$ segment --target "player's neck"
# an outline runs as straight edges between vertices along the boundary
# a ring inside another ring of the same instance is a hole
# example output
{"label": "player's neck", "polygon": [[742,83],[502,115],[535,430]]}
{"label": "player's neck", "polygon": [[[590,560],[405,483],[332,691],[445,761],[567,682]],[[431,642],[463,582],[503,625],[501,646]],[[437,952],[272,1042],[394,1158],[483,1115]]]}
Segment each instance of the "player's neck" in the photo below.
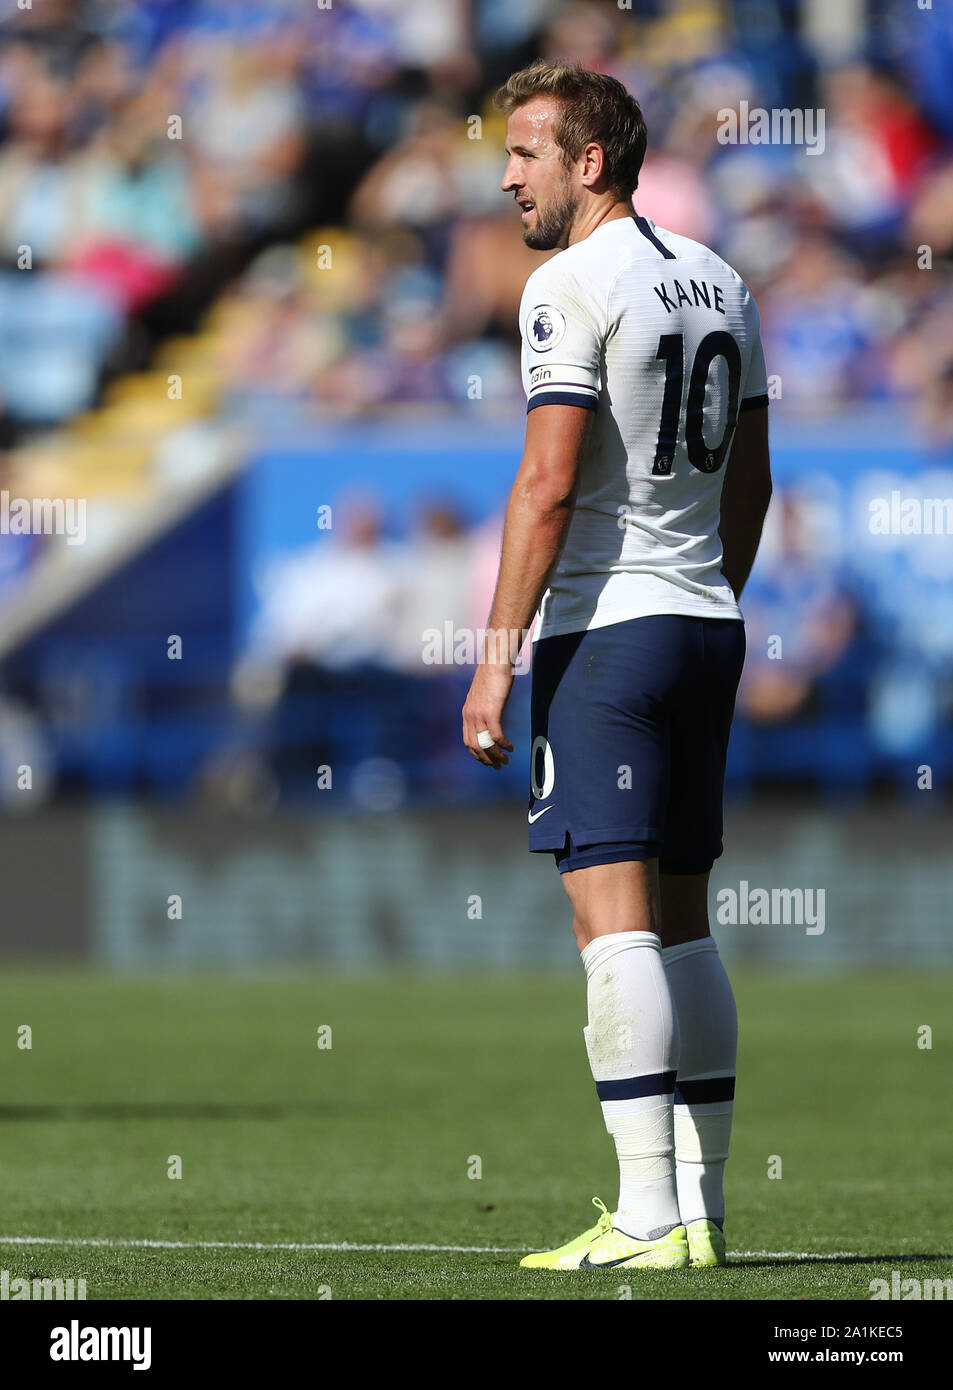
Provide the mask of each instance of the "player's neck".
{"label": "player's neck", "polygon": [[612,221],[635,216],[630,202],[614,200],[604,202],[600,199],[582,211],[578,219],[572,226],[567,243],[568,247],[583,240],[600,226]]}

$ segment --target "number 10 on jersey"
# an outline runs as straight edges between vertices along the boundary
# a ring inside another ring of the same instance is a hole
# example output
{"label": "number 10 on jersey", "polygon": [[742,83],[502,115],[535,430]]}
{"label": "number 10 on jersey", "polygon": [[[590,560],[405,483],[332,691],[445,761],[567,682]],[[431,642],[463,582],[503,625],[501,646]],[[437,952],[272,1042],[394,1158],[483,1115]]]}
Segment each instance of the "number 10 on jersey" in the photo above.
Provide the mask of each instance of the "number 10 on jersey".
{"label": "number 10 on jersey", "polygon": [[[691,466],[703,473],[712,473],[718,470],[726,456],[737,421],[742,366],[740,349],[735,339],[726,331],[712,331],[699,344],[691,367],[685,415],[685,443]],[[665,385],[657,445],[652,472],[654,476],[671,475],[678,440],[685,368],[684,335],[679,333],[660,336],[656,359],[665,362]],[[711,365],[718,356],[725,360],[728,371],[728,400],[725,424],[720,440],[714,446],[706,443],[703,432],[705,394]]]}

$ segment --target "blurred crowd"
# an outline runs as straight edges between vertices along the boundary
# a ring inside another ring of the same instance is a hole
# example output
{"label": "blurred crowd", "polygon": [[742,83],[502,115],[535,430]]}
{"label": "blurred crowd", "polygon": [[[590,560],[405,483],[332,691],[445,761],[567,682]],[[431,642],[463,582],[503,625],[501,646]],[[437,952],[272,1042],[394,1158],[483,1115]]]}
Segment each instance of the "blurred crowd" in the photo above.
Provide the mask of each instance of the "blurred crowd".
{"label": "blurred crowd", "polygon": [[[410,531],[396,532],[386,505],[367,488],[341,497],[334,532],[268,565],[260,576],[258,610],[233,679],[233,697],[243,720],[232,747],[259,754],[256,776],[246,785],[247,763],[227,758],[219,771],[240,772],[237,801],[269,784],[274,796],[311,794],[315,768],[339,768],[357,803],[388,809],[409,797],[442,802],[524,791],[524,761],[519,755],[497,784],[461,762],[459,716],[496,577],[502,519],[499,513],[473,528],[448,500],[421,500]],[[953,778],[953,553],[943,535],[874,537],[865,531],[867,473],[851,458],[852,481],[845,488],[826,488],[818,474],[777,487],[758,559],[743,597],[748,653],[738,697],[730,774],[737,788],[791,781],[822,786],[834,793],[863,792],[881,779],[912,792],[911,768],[926,760],[939,787]],[[516,679],[506,727],[526,730],[530,682]],[[910,494],[953,485],[953,469],[908,480]],[[528,669],[531,644],[527,642],[518,676]]]}
{"label": "blurred crowd", "polygon": [[[0,0],[0,452],[0,477],[23,481],[35,441],[77,435],[83,489],[109,468],[117,479],[152,469],[167,372],[187,370],[193,408],[259,442],[288,426],[457,405],[514,419],[522,402],[515,317],[524,280],[542,257],[523,246],[511,201],[500,192],[505,124],[490,98],[509,73],[536,57],[573,59],[622,79],[643,104],[650,145],[634,206],[662,226],[712,244],[746,277],[760,304],[772,396],[813,414],[893,400],[906,404],[924,447],[941,452],[953,446],[953,5],[867,0],[839,16],[797,0],[186,0]],[[450,621],[474,630],[485,621],[499,540],[496,520],[473,532],[451,499],[431,499],[413,536],[395,542],[372,499],[353,497],[333,537],[271,569],[247,652],[233,678],[238,707],[294,725],[287,701],[302,697],[308,767],[334,737],[379,727],[376,750],[397,762],[406,722],[422,716],[449,758],[457,691],[425,695],[420,675],[460,682],[459,661],[421,660],[421,633]],[[810,519],[796,497],[780,499],[747,602],[751,656],[739,705],[753,726],[780,725],[836,705],[845,718],[880,719],[884,740],[950,715],[936,670],[953,671],[953,648],[924,657],[935,635],[912,631],[915,603],[894,614],[896,647],[919,673],[914,686],[863,684],[871,621],[887,634],[889,595],[872,619],[854,570],[812,548]],[[806,143],[724,143],[724,112],[754,109],[822,112],[823,152]],[[31,539],[0,536],[0,586],[16,580],[37,550]],[[778,630],[788,634],[784,661],[771,660],[765,643]],[[307,743],[322,701],[329,711],[317,747]],[[111,452],[121,422],[127,454]]]}
{"label": "blurred crowd", "polygon": [[[311,38],[311,63],[299,47],[301,26],[290,11],[281,25],[278,7],[179,3],[103,3],[98,0],[35,0],[27,9],[7,2],[0,32],[0,394],[7,437],[62,423],[96,402],[105,379],[143,364],[158,341],[171,333],[192,331],[218,294],[262,248],[307,226],[317,211],[310,155],[321,140],[307,86],[318,36]],[[263,32],[258,43],[246,31],[257,13]]]}
{"label": "blurred crowd", "polygon": [[[264,761],[253,786],[256,797],[269,777],[285,793],[312,786],[316,768],[334,768],[356,782],[356,798],[375,805],[374,798],[403,800],[411,784],[419,797],[445,800],[453,786],[470,796],[468,779],[460,779],[459,713],[476,654],[477,635],[485,624],[496,576],[501,518],[471,528],[451,501],[435,498],[422,501],[411,533],[395,537],[388,529],[388,514],[372,491],[346,495],[335,508],[335,530],[311,546],[274,560],[262,577],[258,612],[232,680],[233,702],[244,718],[233,747],[258,752]],[[229,757],[222,764],[222,774],[243,779],[247,762]],[[371,768],[369,790],[360,790]]]}
{"label": "blurred crowd", "polygon": [[[928,438],[953,438],[953,11],[943,3],[913,13],[904,0],[869,0],[837,52],[820,40],[799,0],[630,0],[353,0],[34,0],[28,9],[6,0],[0,34],[0,406],[7,439],[63,422],[91,405],[110,376],[142,366],[163,336],[206,329],[224,410],[233,415],[294,406],[340,415],[410,403],[471,401],[510,406],[520,398],[515,319],[521,286],[540,256],[523,248],[510,202],[499,192],[504,126],[489,97],[505,75],[534,56],[571,57],[622,79],[644,105],[651,143],[635,205],[661,225],[712,243],[749,281],[762,306],[768,362],[783,400],[820,411],[852,398],[909,397]],[[721,143],[719,111],[752,107],[823,110],[824,153],[796,144]]]}

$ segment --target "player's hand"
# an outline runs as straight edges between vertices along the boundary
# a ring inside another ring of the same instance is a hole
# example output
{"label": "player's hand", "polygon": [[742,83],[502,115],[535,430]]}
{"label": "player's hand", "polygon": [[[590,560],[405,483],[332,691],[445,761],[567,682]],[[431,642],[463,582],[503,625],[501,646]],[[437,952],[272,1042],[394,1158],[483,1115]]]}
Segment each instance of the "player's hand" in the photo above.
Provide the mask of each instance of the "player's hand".
{"label": "player's hand", "polygon": [[[510,761],[505,753],[513,751],[513,747],[503,732],[501,719],[514,679],[513,667],[508,664],[481,664],[477,668],[462,713],[462,725],[463,741],[476,760],[497,770]],[[477,737],[481,731],[488,731],[495,742],[488,750],[481,747]]]}

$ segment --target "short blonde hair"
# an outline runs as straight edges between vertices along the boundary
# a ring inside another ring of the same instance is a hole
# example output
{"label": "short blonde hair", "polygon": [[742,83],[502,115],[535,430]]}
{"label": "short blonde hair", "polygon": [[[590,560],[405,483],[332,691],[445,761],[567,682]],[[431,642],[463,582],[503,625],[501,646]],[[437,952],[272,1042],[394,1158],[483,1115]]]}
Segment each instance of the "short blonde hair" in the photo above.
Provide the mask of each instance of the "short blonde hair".
{"label": "short blonde hair", "polygon": [[647,131],[640,105],[620,82],[609,76],[588,70],[577,64],[553,63],[538,60],[510,77],[494,96],[494,105],[507,115],[540,94],[556,98],[561,105],[554,121],[554,136],[567,164],[573,164],[587,143],[595,142],[604,149],[606,180],[620,198],[629,199],[636,188],[646,149]]}

